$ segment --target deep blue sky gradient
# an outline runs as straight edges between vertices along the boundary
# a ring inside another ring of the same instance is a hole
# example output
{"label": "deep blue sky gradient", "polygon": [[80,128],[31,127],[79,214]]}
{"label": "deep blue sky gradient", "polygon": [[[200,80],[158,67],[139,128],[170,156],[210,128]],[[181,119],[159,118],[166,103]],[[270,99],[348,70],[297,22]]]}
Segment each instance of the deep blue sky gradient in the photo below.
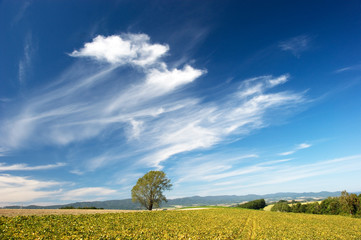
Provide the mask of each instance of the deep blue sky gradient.
{"label": "deep blue sky gradient", "polygon": [[[168,197],[204,195],[268,193],[286,191],[302,192],[347,190],[360,192],[361,148],[361,5],[359,1],[113,1],[15,1],[5,0],[0,2],[0,177],[1,195],[14,196],[0,199],[0,205],[12,204],[49,203],[103,199],[118,199],[130,197],[130,190],[138,178],[150,170],[163,169],[173,181],[174,187]],[[166,64],[168,70],[183,69],[187,65],[204,72],[190,82],[159,98],[147,101],[125,111],[149,110],[153,107],[184,106],[180,109],[158,116],[144,116],[132,119],[142,121],[142,130],[136,140],[132,139],[131,120],[103,125],[91,125],[97,132],[89,137],[79,137],[60,143],[49,137],[57,127],[87,119],[101,120],[87,115],[82,119],[70,114],[51,121],[38,119],[40,115],[65,106],[99,108],[95,105],[125,92],[131,97],[132,86],[139,86],[152,68],[127,65],[120,65],[104,76],[101,85],[85,89],[77,95],[66,95],[57,101],[54,107],[35,104],[57,89],[68,89],[85,75],[92,76],[109,67],[109,63],[92,58],[71,55],[99,36],[109,37],[115,35],[123,37],[127,34],[147,34],[150,44],[168,45],[170,50],[157,61]],[[270,80],[286,75],[287,81],[259,92],[259,96],[282,93],[286,96],[302,98],[291,102],[284,101],[279,107],[268,107],[247,125],[238,128],[230,133],[226,133],[226,119],[233,109],[250,106],[237,98],[241,92],[268,80],[261,76],[269,76]],[[179,144],[166,141],[170,135],[185,128],[182,143],[192,142],[192,132],[186,126],[194,126],[217,137],[217,141],[207,142],[210,137],[201,137],[199,141],[206,141],[206,147],[196,147],[171,154],[157,166],[147,159]],[[27,133],[24,139],[11,142],[19,130]],[[24,119],[31,115],[34,119],[28,125]],[[205,116],[201,122],[197,122],[196,115]],[[213,108],[217,114],[203,113]],[[247,85],[247,79],[259,78]],[[194,106],[185,100],[197,101]]]}

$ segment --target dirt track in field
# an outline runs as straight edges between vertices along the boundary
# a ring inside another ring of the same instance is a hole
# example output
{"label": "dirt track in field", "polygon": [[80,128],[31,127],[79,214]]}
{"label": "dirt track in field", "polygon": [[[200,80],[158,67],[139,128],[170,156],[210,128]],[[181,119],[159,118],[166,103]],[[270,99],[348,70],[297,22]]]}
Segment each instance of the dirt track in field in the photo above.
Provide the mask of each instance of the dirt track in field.
{"label": "dirt track in field", "polygon": [[69,214],[78,215],[82,214],[111,213],[116,213],[131,212],[142,211],[140,210],[108,210],[82,209],[0,209],[0,216],[10,216],[8,217],[19,216],[40,215],[60,215]]}

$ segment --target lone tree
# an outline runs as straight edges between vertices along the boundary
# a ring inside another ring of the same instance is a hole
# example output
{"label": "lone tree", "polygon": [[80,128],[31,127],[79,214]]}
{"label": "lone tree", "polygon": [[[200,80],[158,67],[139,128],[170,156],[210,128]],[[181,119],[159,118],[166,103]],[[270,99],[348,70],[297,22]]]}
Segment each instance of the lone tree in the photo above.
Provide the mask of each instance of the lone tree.
{"label": "lone tree", "polygon": [[150,171],[143,176],[144,177],[139,178],[136,184],[132,189],[131,193],[133,202],[138,202],[146,208],[146,209],[151,210],[155,207],[159,206],[162,201],[167,202],[167,200],[163,193],[164,190],[171,190],[172,185],[166,175],[163,171]]}

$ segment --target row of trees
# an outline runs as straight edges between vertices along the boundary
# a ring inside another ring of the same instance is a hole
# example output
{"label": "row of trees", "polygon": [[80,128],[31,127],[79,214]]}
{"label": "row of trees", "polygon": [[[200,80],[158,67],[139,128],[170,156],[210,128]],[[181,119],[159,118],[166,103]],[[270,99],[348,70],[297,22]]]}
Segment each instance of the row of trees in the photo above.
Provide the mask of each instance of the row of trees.
{"label": "row of trees", "polygon": [[330,197],[322,201],[321,203],[317,202],[305,204],[302,204],[298,202],[290,205],[287,201],[281,200],[272,207],[271,211],[289,212],[302,213],[320,214],[343,215],[356,215],[361,216],[361,194],[357,195],[352,193],[350,195],[347,191],[343,191],[340,197]]}

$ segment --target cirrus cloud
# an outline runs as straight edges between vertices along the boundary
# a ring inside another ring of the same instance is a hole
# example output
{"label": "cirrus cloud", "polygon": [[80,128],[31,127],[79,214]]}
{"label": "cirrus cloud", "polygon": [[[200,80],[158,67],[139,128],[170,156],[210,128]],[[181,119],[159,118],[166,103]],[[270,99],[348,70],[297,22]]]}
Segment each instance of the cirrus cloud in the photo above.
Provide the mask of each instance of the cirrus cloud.
{"label": "cirrus cloud", "polygon": [[311,147],[313,145],[306,143],[303,143],[296,145],[294,149],[290,151],[279,153],[279,155],[284,156],[290,155],[293,154],[298,151],[304,149]]}
{"label": "cirrus cloud", "polygon": [[46,170],[61,167],[67,165],[64,163],[60,163],[44,165],[36,166],[29,166],[26,164],[19,164],[7,165],[4,163],[0,163],[0,171],[25,171],[42,170]]}
{"label": "cirrus cloud", "polygon": [[299,57],[301,53],[309,49],[309,46],[311,41],[311,37],[307,35],[299,35],[301,36],[294,37],[285,41],[283,41],[279,43],[279,47],[284,51],[290,51],[294,56]]}

